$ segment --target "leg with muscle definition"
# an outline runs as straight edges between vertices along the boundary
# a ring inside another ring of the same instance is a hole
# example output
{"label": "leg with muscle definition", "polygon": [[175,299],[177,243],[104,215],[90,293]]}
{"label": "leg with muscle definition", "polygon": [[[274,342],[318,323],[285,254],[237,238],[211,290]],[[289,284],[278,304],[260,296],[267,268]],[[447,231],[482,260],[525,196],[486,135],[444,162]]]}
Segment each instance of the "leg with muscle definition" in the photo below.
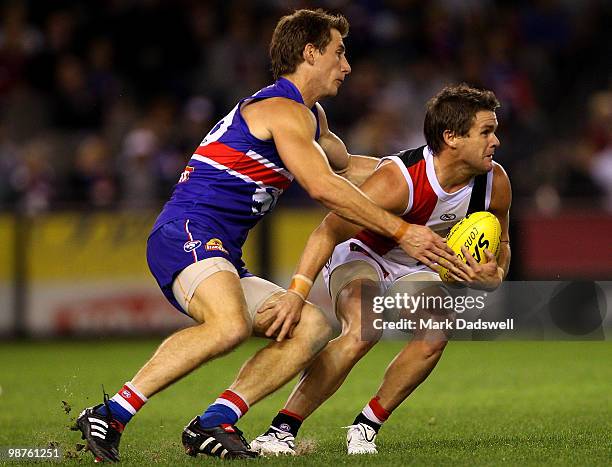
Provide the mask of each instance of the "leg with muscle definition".
{"label": "leg with muscle definition", "polygon": [[132,384],[148,398],[210,360],[232,350],[251,335],[252,324],[238,276],[234,273],[227,271],[220,271],[207,278],[199,284],[194,295],[189,304],[189,315],[197,321],[198,325],[178,331],[163,342],[152,357],[140,370],[132,380]]}
{"label": "leg with muscle definition", "polygon": [[[284,408],[285,410],[298,415],[303,419],[309,416],[322,404],[333,395],[342,384],[355,364],[376,344],[378,339],[362,340],[362,290],[373,291],[376,286],[372,281],[365,279],[359,279],[351,282],[340,291],[336,305],[337,316],[342,325],[341,334],[330,342],[307,369],[302,377],[292,392]],[[371,297],[367,301],[371,304]]]}
{"label": "leg with muscle definition", "polygon": [[[125,426],[150,397],[178,380],[211,359],[230,351],[246,339],[251,333],[252,325],[239,279],[232,265],[228,265],[226,269],[215,272],[199,282],[188,306],[188,313],[198,322],[195,326],[178,331],[163,342],[151,358],[140,370],[131,381],[126,383],[109,401],[105,396],[104,403],[84,410],[77,419],[77,425],[97,460],[119,461],[119,442]],[[238,439],[222,439],[218,444],[223,445],[223,449],[217,449],[219,455],[234,457],[252,457],[247,453],[248,445]],[[219,435],[198,432],[194,444],[202,444],[208,437],[218,441]],[[196,268],[207,267],[208,259],[192,265]],[[195,418],[190,426],[198,422]]]}
{"label": "leg with muscle definition", "polygon": [[[328,341],[331,336],[331,328],[322,312],[311,304],[303,305],[300,321],[294,329],[291,337],[280,342],[273,341],[250,358],[242,367],[233,383],[214,403],[210,405],[200,419],[201,424],[206,427],[228,424],[233,424],[248,411],[249,407],[282,386],[307,366]],[[263,336],[268,327],[276,318],[277,311],[268,309],[269,305],[277,301],[284,291],[274,284],[258,277],[245,277],[241,281],[250,315],[254,315],[254,334]],[[256,313],[261,309],[263,313]]]}
{"label": "leg with muscle definition", "polygon": [[[395,357],[386,370],[382,383],[375,396],[383,408],[390,413],[402,403],[431,373],[440,359],[448,339],[443,335],[431,336],[427,339],[414,339]],[[441,334],[440,330],[435,332]]]}
{"label": "leg with muscle definition", "polygon": [[[300,321],[293,331],[292,337],[281,342],[272,341],[265,347],[259,351],[244,364],[230,388],[244,394],[250,403],[255,403],[281,387],[303,370],[322,349],[331,337],[331,328],[321,310],[310,304],[305,304],[303,308]],[[257,315],[254,328],[256,335],[264,336],[266,327],[260,325]]]}
{"label": "leg with muscle definition", "polygon": [[[342,325],[341,335],[328,343],[304,372],[284,407],[274,419],[268,431],[253,442],[253,446],[263,454],[294,454],[293,442],[303,420],[311,414],[330,397],[334,394],[344,381],[353,367],[373,346],[381,335],[379,334],[366,341],[362,339],[362,297],[369,305],[364,305],[364,310],[372,310],[371,303],[377,289],[378,272],[364,261],[358,261],[357,270],[354,263],[348,263],[337,268],[330,279],[334,285],[334,275],[346,278],[332,287],[332,295],[337,296],[336,307],[336,314]],[[362,277],[352,281],[352,277]]]}
{"label": "leg with muscle definition", "polygon": [[[382,383],[377,392],[356,417],[347,436],[347,446],[349,454],[377,453],[374,441],[378,431],[391,414],[431,373],[440,359],[450,336],[447,330],[435,329],[422,329],[418,328],[411,340],[387,367]],[[431,273],[418,273],[406,277],[405,281],[399,280],[388,290],[386,294],[407,293],[431,297],[435,296],[446,297],[446,292],[437,283],[439,278]],[[411,318],[415,323],[430,319],[434,321],[452,319],[452,315],[447,314],[439,310],[427,310],[419,309]],[[428,285],[423,284],[428,280]]]}

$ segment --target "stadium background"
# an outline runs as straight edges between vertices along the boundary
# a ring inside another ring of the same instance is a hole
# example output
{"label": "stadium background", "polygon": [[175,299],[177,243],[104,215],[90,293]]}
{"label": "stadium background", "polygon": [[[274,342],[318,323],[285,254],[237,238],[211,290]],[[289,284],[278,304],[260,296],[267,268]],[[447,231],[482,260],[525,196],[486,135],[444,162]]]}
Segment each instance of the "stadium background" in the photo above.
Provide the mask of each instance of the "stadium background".
{"label": "stadium background", "polygon": [[[98,402],[101,382],[111,393],[137,369],[170,330],[190,323],[166,303],[145,266],[144,247],[150,227],[191,153],[209,129],[238,100],[270,82],[267,46],[276,19],[295,8],[320,6],[345,13],[352,25],[346,44],[353,71],[336,97],[323,102],[333,129],[354,153],[381,155],[420,144],[424,102],[446,83],[462,81],[493,89],[504,104],[499,113],[501,147],[496,156],[509,172],[513,185],[511,278],[517,280],[612,279],[612,182],[612,4],[605,0],[492,1],[488,0],[380,1],[225,1],[113,0],[102,2],[15,0],[0,3],[0,447],[56,445],[80,463],[76,435],[66,429],[79,409]],[[381,455],[360,464],[609,465],[612,427],[610,413],[611,349],[610,342],[495,342],[453,342],[430,378],[394,415],[380,437]],[[211,363],[155,398],[131,426],[122,444],[122,455],[132,465],[186,463],[177,438],[184,423],[229,384],[243,361],[264,343],[255,338],[227,357]],[[342,429],[375,391],[384,368],[403,343],[383,341],[358,365],[338,393],[305,423],[301,451],[314,453],[292,461],[297,465],[345,463]],[[253,233],[244,252],[249,269],[286,286],[306,238],[325,213],[295,185],[281,200],[275,213]],[[259,434],[289,394],[289,385],[253,408],[240,424],[249,437]],[[314,293],[315,301],[330,309],[320,282]]]}
{"label": "stadium background", "polygon": [[[189,157],[207,130],[240,99],[270,82],[267,46],[274,24],[281,15],[313,2],[179,1],[43,2],[3,1],[0,34],[0,334],[7,336],[32,336],[161,332],[184,323],[164,302],[145,266],[144,245],[150,226]],[[432,2],[324,1],[316,5],[343,12],[352,24],[346,44],[353,71],[337,97],[323,101],[331,126],[353,153],[379,155],[422,144],[423,103],[446,83],[462,81],[493,89],[504,105],[499,111],[501,148],[495,156],[509,171],[513,187],[511,279],[610,279],[612,271],[612,47],[607,28],[612,18],[611,2],[544,0],[529,2],[439,0]],[[275,214],[252,236],[245,251],[250,270],[286,285],[307,236],[325,213],[295,185],[281,200]],[[313,297],[327,308],[326,294],[319,285]]]}

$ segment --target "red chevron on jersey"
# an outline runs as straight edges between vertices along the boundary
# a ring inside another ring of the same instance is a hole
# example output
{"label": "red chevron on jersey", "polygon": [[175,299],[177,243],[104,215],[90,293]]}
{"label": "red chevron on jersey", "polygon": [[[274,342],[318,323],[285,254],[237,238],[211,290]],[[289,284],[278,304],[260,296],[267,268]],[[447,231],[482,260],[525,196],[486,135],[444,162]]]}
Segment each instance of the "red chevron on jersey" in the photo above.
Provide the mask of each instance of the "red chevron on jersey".
{"label": "red chevron on jersey", "polygon": [[285,170],[276,166],[272,163],[259,156],[252,157],[225,144],[218,142],[213,142],[203,146],[198,147],[195,154],[205,157],[234,171],[257,182],[283,190],[287,189],[291,183],[292,179],[291,175]]}
{"label": "red chevron on jersey", "polygon": [[[413,189],[413,208],[402,218],[406,221],[413,224],[426,225],[434,210],[438,201],[438,198],[428,180],[426,169],[426,161],[422,160],[408,168],[410,176],[414,182]],[[379,255],[383,256],[398,245],[394,240],[372,232],[367,230],[363,230],[354,237],[361,241]]]}
{"label": "red chevron on jersey", "polygon": [[408,168],[408,171],[413,181],[413,206],[411,210],[407,215],[403,217],[407,222],[420,225],[426,225],[428,220],[431,216],[438,201],[438,197],[434,191],[428,179],[426,161],[423,159]]}
{"label": "red chevron on jersey", "polygon": [[[376,170],[387,161],[392,161],[400,170],[407,186],[409,194],[405,208],[401,216],[408,223],[427,226],[435,233],[442,237],[446,236],[453,226],[471,212],[489,209],[493,184],[493,169],[485,174],[475,176],[464,186],[450,193],[446,192],[440,184],[435,171],[435,157],[429,148],[423,146],[416,149],[405,150],[381,159]],[[329,275],[338,266],[355,260],[356,256],[351,252],[360,251],[355,246],[361,246],[381,269],[377,271],[381,280],[387,280],[386,269],[392,277],[396,278],[426,268],[421,262],[407,253],[393,240],[364,229],[352,239],[345,242],[337,247],[326,269],[326,280],[329,284]]]}

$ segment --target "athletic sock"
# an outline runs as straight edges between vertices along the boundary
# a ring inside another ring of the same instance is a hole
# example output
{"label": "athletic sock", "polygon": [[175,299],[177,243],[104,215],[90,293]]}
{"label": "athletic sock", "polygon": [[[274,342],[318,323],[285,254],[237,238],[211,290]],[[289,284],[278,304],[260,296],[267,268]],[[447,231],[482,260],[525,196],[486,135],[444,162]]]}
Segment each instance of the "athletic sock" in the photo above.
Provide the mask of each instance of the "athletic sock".
{"label": "athletic sock", "polygon": [[380,397],[376,396],[369,401],[360,414],[358,414],[353,423],[355,425],[361,423],[365,424],[373,428],[377,433],[382,425],[392,413],[383,408],[379,402]]}
{"label": "athletic sock", "polygon": [[147,398],[134,387],[131,382],[126,382],[122,388],[108,401],[108,409],[106,403],[97,408],[96,412],[102,415],[110,417],[118,421],[125,426],[147,401]]}
{"label": "athletic sock", "polygon": [[275,417],[272,422],[266,434],[274,431],[278,431],[291,433],[295,438],[303,422],[304,418],[299,415],[284,409],[282,409]]}
{"label": "athletic sock", "polygon": [[221,394],[206,410],[199,418],[199,423],[202,428],[211,428],[216,426],[228,424],[233,425],[248,411],[249,406],[244,397],[243,397],[236,392],[228,389]]}

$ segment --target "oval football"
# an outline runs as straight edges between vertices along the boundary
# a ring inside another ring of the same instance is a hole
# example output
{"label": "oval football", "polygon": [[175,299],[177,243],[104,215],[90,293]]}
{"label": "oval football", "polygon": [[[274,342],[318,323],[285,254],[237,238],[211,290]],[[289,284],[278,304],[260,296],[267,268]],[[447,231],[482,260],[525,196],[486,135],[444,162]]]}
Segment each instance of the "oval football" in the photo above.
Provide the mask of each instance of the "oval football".
{"label": "oval football", "polygon": [[[465,246],[473,257],[480,263],[486,262],[486,257],[483,250],[488,249],[497,259],[500,249],[501,227],[498,219],[494,215],[489,212],[483,211],[478,211],[467,216],[459,222],[451,229],[446,238],[448,246],[455,252],[458,258],[465,262],[465,258],[461,251],[461,247]],[[443,281],[449,281],[448,272],[446,268],[441,267],[439,274]]]}

